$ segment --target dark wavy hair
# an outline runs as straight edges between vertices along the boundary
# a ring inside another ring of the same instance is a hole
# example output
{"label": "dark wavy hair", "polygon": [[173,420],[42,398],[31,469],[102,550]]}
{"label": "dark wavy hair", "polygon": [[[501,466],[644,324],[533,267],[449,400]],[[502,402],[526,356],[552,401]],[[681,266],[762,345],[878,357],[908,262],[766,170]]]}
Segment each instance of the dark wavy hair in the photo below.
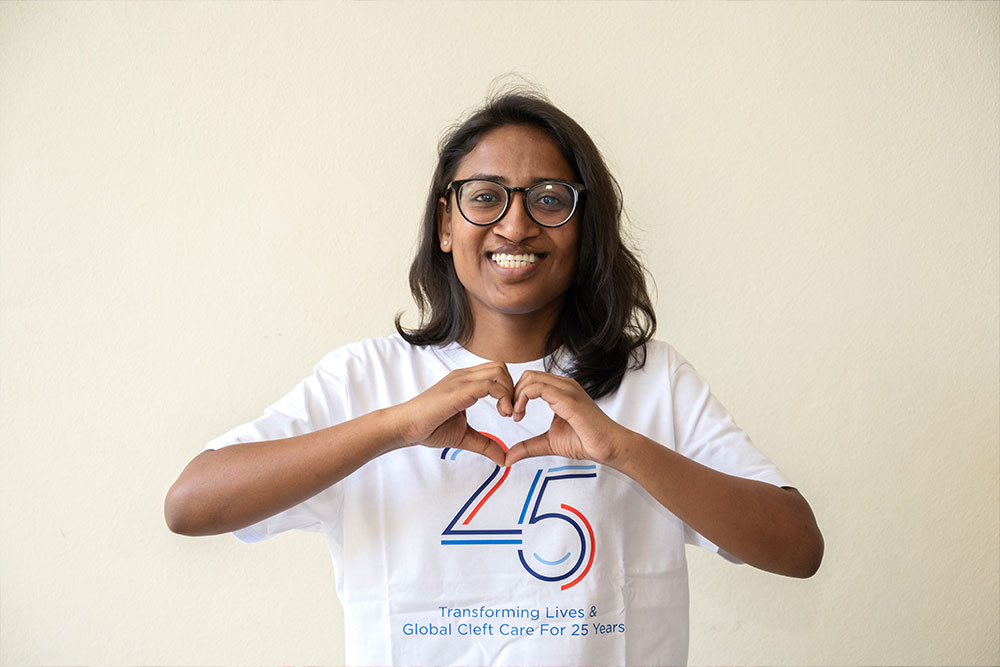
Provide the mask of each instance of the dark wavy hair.
{"label": "dark wavy hair", "polygon": [[410,330],[400,325],[401,314],[394,320],[397,331],[409,343],[420,346],[465,341],[471,333],[472,318],[464,290],[456,274],[451,255],[439,251],[437,208],[463,157],[473,150],[484,133],[505,125],[527,125],[539,128],[549,135],[585,187],[577,215],[579,227],[579,253],[576,276],[567,291],[559,320],[548,338],[546,353],[552,355],[549,370],[554,366],[577,381],[594,400],[616,390],[628,368],[641,368],[645,362],[645,346],[655,331],[656,321],[641,263],[622,239],[623,204],[620,187],[609,171],[596,145],[579,124],[536,92],[516,90],[495,95],[445,135],[439,146],[439,157],[428,195],[418,247],[409,272],[410,289],[420,311],[421,324]]}

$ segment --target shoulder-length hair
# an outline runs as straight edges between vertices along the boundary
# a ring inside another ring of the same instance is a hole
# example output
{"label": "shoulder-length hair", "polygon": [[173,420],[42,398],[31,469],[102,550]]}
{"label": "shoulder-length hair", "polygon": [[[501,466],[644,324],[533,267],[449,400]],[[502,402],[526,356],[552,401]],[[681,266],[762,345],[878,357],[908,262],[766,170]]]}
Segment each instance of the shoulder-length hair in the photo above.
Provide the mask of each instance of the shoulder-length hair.
{"label": "shoulder-length hair", "polygon": [[622,238],[623,205],[620,187],[609,171],[596,145],[579,124],[544,98],[532,92],[514,91],[497,95],[444,136],[439,146],[439,158],[428,194],[418,247],[409,272],[410,289],[420,311],[421,324],[413,329],[403,328],[397,315],[394,326],[403,338],[413,345],[440,345],[466,341],[472,332],[472,317],[464,290],[456,274],[451,255],[439,250],[437,216],[439,203],[464,156],[471,152],[486,132],[505,125],[530,125],[541,129],[549,135],[585,187],[577,213],[579,228],[579,252],[576,277],[567,291],[559,320],[546,342],[551,364],[577,381],[594,400],[616,390],[628,368],[641,368],[645,362],[645,345],[655,332],[656,320],[647,289],[644,268]]}

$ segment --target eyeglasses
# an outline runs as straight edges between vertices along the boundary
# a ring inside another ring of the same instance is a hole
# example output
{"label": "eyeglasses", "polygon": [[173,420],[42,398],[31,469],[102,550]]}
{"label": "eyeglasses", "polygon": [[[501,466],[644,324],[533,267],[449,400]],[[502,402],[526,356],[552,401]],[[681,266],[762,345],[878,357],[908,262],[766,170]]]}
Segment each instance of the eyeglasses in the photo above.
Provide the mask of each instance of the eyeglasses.
{"label": "eyeglasses", "polygon": [[492,180],[476,179],[467,179],[450,182],[446,190],[455,190],[459,210],[464,218],[472,224],[484,226],[498,222],[508,212],[514,192],[522,192],[526,212],[534,222],[544,227],[558,227],[568,222],[576,210],[580,195],[585,189],[584,185],[556,180],[543,181],[529,187],[508,187]]}

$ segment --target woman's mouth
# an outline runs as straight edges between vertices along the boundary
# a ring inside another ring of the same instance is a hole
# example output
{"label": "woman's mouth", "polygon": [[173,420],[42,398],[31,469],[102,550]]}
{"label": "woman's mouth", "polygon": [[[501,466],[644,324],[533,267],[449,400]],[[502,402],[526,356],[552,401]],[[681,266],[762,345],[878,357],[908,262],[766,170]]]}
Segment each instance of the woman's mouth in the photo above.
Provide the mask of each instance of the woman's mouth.
{"label": "woman's mouth", "polygon": [[492,253],[490,257],[492,261],[502,268],[521,268],[535,263],[541,257],[533,253],[518,254],[498,253]]}

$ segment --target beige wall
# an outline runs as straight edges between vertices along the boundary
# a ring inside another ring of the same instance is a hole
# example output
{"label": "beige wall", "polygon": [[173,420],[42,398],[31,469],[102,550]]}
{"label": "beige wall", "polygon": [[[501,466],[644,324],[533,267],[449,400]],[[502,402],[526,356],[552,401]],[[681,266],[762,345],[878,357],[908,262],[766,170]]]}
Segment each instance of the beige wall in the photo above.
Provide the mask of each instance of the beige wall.
{"label": "beige wall", "polygon": [[756,441],[800,486],[816,511],[827,540],[826,562],[814,580],[788,581],[692,551],[692,664],[998,664],[999,446],[998,398],[1000,5],[995,2],[876,4],[547,4],[93,4],[0,2],[0,241],[2,245],[2,463],[0,477],[0,663],[58,665],[338,664],[343,659],[341,618],[324,543],[314,536],[290,535],[250,548],[229,537],[190,539],[169,534],[162,520],[162,494],[206,440],[258,414],[338,344],[389,332],[395,312],[413,313],[405,276],[438,136],[504,72],[523,72],[592,132],[621,180],[635,237],[658,286],[659,333],[693,361]]}

